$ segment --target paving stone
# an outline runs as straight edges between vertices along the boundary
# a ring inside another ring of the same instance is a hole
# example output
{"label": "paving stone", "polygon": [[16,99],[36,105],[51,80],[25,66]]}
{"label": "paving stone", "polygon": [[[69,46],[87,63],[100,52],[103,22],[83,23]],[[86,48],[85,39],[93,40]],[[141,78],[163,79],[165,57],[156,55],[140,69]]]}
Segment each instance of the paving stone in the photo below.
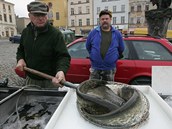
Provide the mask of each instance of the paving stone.
{"label": "paving stone", "polygon": [[15,44],[10,42],[7,40],[0,40],[0,79],[3,80],[4,78],[8,78],[9,82],[8,81],[8,86],[23,86],[25,82],[25,79],[24,79],[20,77],[15,73],[14,69],[16,65],[16,54],[17,48],[19,44]]}

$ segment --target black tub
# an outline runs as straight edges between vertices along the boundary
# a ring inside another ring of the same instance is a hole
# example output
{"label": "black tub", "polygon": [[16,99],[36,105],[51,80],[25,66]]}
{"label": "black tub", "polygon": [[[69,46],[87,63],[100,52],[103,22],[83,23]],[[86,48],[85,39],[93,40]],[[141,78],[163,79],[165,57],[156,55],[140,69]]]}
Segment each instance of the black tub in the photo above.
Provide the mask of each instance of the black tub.
{"label": "black tub", "polygon": [[18,88],[14,88],[4,87],[0,87],[0,104],[2,100],[11,94],[18,90]]}
{"label": "black tub", "polygon": [[[47,113],[52,116],[52,115],[59,104],[62,100],[66,93],[66,91],[59,91],[55,89],[51,90],[44,90],[30,89],[26,89],[22,88],[17,90],[15,89],[7,90],[7,92],[5,92],[5,89],[1,90],[0,91],[2,91],[0,94],[0,95],[2,99],[0,101],[0,117],[1,115],[0,122],[0,129],[4,129],[20,128],[31,128],[31,126],[27,124],[25,125],[19,125],[14,124],[14,127],[11,126],[13,123],[24,123],[23,121],[21,122],[20,118],[23,119],[25,119],[23,117],[29,121],[27,116],[27,114],[30,118],[32,113],[29,110],[29,114],[28,112],[23,114],[22,112],[20,115],[21,110],[26,110],[28,107],[24,105],[30,105],[30,107],[29,108],[33,106],[35,103],[39,103],[41,106],[41,111],[38,112],[42,114],[38,116],[41,117],[41,115],[44,115],[43,111],[43,109],[46,114]],[[40,120],[41,118],[36,118],[36,120],[34,120],[34,117],[36,116],[37,117],[38,115],[39,114],[33,116],[32,117],[31,119],[36,122]],[[45,127],[40,126],[39,122],[37,126],[36,124],[36,129],[42,129]],[[44,124],[48,123],[48,122],[50,118],[48,116],[44,122]],[[12,120],[8,120],[14,115],[18,116]],[[53,108],[50,109],[48,106],[53,104]],[[34,112],[35,109],[33,107],[32,111]],[[4,95],[1,94],[3,91]],[[44,109],[44,108],[46,108],[46,112]],[[9,127],[10,124],[11,127]],[[51,110],[51,114],[50,112]]]}

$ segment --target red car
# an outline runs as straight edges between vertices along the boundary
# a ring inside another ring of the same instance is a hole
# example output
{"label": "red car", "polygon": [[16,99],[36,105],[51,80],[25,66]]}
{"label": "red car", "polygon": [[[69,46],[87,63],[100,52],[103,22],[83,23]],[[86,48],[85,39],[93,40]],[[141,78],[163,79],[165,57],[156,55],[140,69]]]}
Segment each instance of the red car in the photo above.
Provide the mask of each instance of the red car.
{"label": "red car", "polygon": [[[118,60],[117,65],[117,71],[115,77],[115,81],[135,85],[151,85],[151,76],[152,66],[172,66],[172,45],[169,41],[165,39],[147,36],[126,36],[124,37],[125,49],[123,54],[124,56],[123,58]],[[75,83],[80,83],[84,81],[89,79],[89,72],[90,64],[89,55],[87,51],[85,46],[86,38],[80,38],[71,43],[67,46],[68,48],[69,53],[72,57],[71,64],[69,71],[67,73],[66,80]]]}

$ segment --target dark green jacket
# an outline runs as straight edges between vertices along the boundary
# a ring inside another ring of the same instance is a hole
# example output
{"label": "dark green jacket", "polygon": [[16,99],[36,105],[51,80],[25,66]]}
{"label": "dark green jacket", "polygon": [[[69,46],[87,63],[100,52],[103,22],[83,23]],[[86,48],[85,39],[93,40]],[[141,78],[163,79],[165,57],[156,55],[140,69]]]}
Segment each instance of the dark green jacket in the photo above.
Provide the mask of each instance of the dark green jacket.
{"label": "dark green jacket", "polygon": [[[53,76],[58,72],[56,71],[62,71],[66,74],[67,71],[70,65],[70,60],[71,58],[67,50],[63,37],[62,33],[58,30],[56,29],[48,23],[45,27],[41,28],[35,28],[31,23],[23,30],[22,34],[20,44],[17,50],[17,61],[21,59],[24,59],[26,63],[27,67],[46,73]],[[43,78],[37,76],[30,73],[26,74],[33,79],[35,79],[42,80]]]}

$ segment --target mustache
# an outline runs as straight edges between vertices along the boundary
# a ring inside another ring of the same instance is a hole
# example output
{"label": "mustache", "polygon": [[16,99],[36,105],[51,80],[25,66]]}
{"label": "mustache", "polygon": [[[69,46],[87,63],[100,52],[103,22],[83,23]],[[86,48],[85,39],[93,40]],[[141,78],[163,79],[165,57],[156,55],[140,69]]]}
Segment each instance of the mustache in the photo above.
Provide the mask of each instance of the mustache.
{"label": "mustache", "polygon": [[106,24],[110,24],[108,22],[104,22],[103,25]]}

